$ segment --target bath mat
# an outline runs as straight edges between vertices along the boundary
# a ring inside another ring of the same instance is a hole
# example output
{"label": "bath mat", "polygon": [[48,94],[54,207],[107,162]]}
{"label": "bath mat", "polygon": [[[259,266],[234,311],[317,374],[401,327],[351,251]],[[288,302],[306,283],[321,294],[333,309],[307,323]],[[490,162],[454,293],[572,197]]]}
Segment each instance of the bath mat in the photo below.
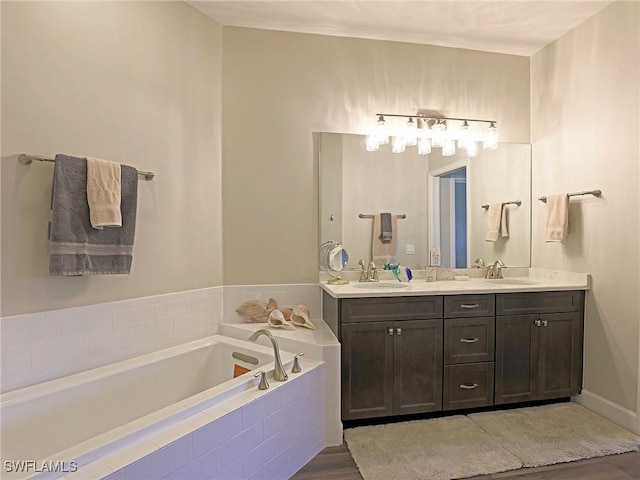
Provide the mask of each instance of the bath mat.
{"label": "bath mat", "polygon": [[519,469],[523,464],[464,415],[442,418],[346,429],[344,433],[345,439],[364,480],[414,480],[418,479],[443,480],[465,478],[483,474]]}
{"label": "bath mat", "polygon": [[598,415],[575,403],[569,402],[536,407],[529,407],[505,411],[470,414],[469,418],[506,449],[521,460],[525,467],[533,467],[573,461],[583,459],[640,450],[640,438]]}

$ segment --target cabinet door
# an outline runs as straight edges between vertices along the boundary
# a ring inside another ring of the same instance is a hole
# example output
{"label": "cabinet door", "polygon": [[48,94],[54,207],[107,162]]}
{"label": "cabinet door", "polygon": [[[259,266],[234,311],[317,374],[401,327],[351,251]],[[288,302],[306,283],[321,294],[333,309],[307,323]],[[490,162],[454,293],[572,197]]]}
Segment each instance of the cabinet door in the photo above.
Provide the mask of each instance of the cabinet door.
{"label": "cabinet door", "polygon": [[582,384],[582,322],[580,313],[558,313],[554,314],[541,314],[539,317],[542,322],[540,329],[538,352],[539,352],[538,377],[538,399],[564,398],[580,393]]}
{"label": "cabinet door", "polygon": [[538,339],[540,328],[535,323],[539,315],[515,315],[496,317],[495,397],[494,401],[495,405],[537,400],[538,396],[538,386],[537,382],[538,370]]}
{"label": "cabinet door", "polygon": [[442,360],[443,334],[442,319],[394,322],[394,414],[398,415],[437,411],[442,410]]}
{"label": "cabinet door", "polygon": [[347,420],[393,415],[393,358],[394,322],[377,322],[373,323],[342,324],[342,419]]}

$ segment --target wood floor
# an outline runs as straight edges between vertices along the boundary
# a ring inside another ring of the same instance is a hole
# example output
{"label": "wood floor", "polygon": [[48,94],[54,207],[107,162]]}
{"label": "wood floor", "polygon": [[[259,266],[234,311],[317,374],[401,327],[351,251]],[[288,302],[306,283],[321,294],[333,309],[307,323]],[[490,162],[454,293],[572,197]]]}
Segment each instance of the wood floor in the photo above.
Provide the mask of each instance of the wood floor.
{"label": "wood floor", "polygon": [[[640,479],[640,452],[634,452],[619,455],[615,455],[544,467],[523,469],[497,474],[473,477],[467,480],[619,480]],[[341,446],[326,448],[297,473],[291,480],[363,480],[345,443]]]}

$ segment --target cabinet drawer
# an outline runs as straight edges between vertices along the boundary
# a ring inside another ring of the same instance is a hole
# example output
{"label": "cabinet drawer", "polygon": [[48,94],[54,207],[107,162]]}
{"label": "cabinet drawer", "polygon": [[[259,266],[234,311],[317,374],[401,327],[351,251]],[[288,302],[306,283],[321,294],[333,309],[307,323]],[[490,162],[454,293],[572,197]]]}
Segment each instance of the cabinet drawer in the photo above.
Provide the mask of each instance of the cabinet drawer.
{"label": "cabinet drawer", "polygon": [[444,364],[452,364],[486,362],[494,360],[494,344],[495,324],[494,317],[479,317],[477,318],[470,318],[448,319],[444,320]]}
{"label": "cabinet drawer", "polygon": [[446,296],[444,299],[444,314],[445,318],[465,317],[493,316],[495,311],[495,295],[490,294],[484,295],[460,295]]}
{"label": "cabinet drawer", "polygon": [[532,313],[578,312],[582,311],[584,299],[584,291],[560,291],[558,292],[536,292],[522,293],[500,294],[496,294],[496,307],[497,315],[512,315]]}
{"label": "cabinet drawer", "polygon": [[493,405],[494,365],[491,361],[490,363],[482,363],[455,365],[448,365],[444,367],[443,410],[451,410],[473,408]]}
{"label": "cabinet drawer", "polygon": [[341,323],[347,323],[381,321],[416,320],[442,318],[442,296],[431,296],[429,297],[411,297],[343,299],[341,305]]}

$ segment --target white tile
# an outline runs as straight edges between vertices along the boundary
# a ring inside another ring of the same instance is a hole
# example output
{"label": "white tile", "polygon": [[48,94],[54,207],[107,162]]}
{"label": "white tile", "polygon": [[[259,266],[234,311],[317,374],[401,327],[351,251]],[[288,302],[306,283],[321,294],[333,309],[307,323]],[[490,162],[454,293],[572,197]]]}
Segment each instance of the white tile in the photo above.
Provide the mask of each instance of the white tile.
{"label": "white tile", "polygon": [[114,350],[113,355],[113,361],[116,362],[121,361],[142,355],[156,351],[155,350],[155,341],[152,341],[121,348]]}
{"label": "white tile", "polygon": [[98,333],[90,336],[88,345],[89,355],[102,355],[111,353],[117,349],[133,346],[136,342],[135,333],[135,327],[132,327]]}
{"label": "white tile", "polygon": [[111,312],[115,312],[121,310],[135,308],[138,306],[138,299],[133,299],[123,300],[119,301],[111,302],[104,304],[109,308]]}
{"label": "white tile", "polygon": [[59,319],[55,317],[45,318],[45,314],[38,314],[36,315],[27,315],[21,316],[23,321],[19,323],[14,322],[15,316],[5,325],[5,319],[2,326],[2,343],[1,348],[7,350],[23,348],[50,342],[55,342],[59,340],[60,336],[60,328]]}
{"label": "white tile", "polygon": [[118,329],[130,327],[138,325],[153,323],[155,319],[154,314],[154,307],[148,307],[134,308],[121,310],[112,313],[113,328]]}
{"label": "white tile", "polygon": [[160,449],[128,466],[125,470],[125,475],[127,479],[160,479],[164,477],[185,465],[191,461],[191,437],[187,436]]}
{"label": "white tile", "polygon": [[66,339],[81,336],[85,336],[111,330],[112,329],[111,312],[103,303],[99,305],[83,307],[78,308],[78,315],[74,316],[70,316],[60,320],[61,339]]}
{"label": "white tile", "polygon": [[102,478],[102,480],[126,480],[125,475],[125,470],[124,468],[117,471],[106,477]]}
{"label": "white tile", "polygon": [[211,313],[206,312],[191,315],[187,315],[174,319],[174,330],[176,334],[191,331],[200,331],[204,330],[209,331],[213,331],[213,317]]}
{"label": "white tile", "polygon": [[182,467],[165,478],[168,480],[206,480],[217,474],[220,470],[220,456],[218,448],[211,451],[197,458],[188,464]]}
{"label": "white tile", "polygon": [[81,466],[74,472],[66,473],[65,479],[72,480],[101,479],[105,477],[109,478],[114,472],[111,468],[107,466],[105,462],[99,460],[82,466]]}
{"label": "white tile", "polygon": [[292,414],[293,404],[287,404],[278,409],[277,411],[273,412],[263,420],[264,428],[264,434],[265,438],[271,437],[293,422],[297,418]]}
{"label": "white tile", "polygon": [[[272,480],[278,478],[281,473],[292,463],[298,459],[292,458],[292,448],[290,447],[280,451],[277,455],[276,455],[270,459],[246,478],[250,480]],[[245,469],[245,475],[247,473]]]}
{"label": "white tile", "polygon": [[178,422],[161,429],[145,437],[145,440],[161,448],[170,444],[182,438],[192,434],[194,430],[193,426],[186,422],[182,421],[178,421]]}
{"label": "white tile", "polygon": [[103,355],[90,355],[62,363],[62,376],[65,376],[103,366],[113,362],[113,356],[111,352]]}
{"label": "white tile", "polygon": [[169,318],[178,318],[189,315],[190,311],[189,302],[188,300],[183,300],[175,302],[164,303],[154,306],[156,318],[158,320],[163,320]]}
{"label": "white tile", "polygon": [[252,426],[280,408],[280,391],[284,389],[282,388],[272,391],[271,391],[241,408],[243,424],[243,429],[246,429]]}
{"label": "white tile", "polygon": [[34,369],[43,367],[54,364],[59,364],[88,355],[88,339],[79,337],[74,339],[44,344],[31,347],[30,351],[31,361],[31,368]]}
{"label": "white tile", "polygon": [[235,462],[227,466],[223,469],[217,474],[209,478],[209,480],[244,480],[243,469],[243,463],[241,458]]}
{"label": "white tile", "polygon": [[190,313],[204,313],[202,312],[220,313],[221,305],[221,299],[217,296],[205,296],[190,300]]}
{"label": "white tile", "polygon": [[221,466],[224,467],[237,460],[256,447],[263,441],[263,427],[262,423],[258,423],[227,441],[220,446],[221,460]]}
{"label": "white tile", "polygon": [[278,439],[272,436],[271,438],[267,439],[243,457],[244,476],[248,477],[257,470],[267,464],[281,453],[282,449],[280,447]]}
{"label": "white tile", "polygon": [[195,340],[206,337],[213,334],[208,330],[199,330],[197,331],[188,331],[168,337],[156,340],[156,350],[160,350],[168,348],[174,346],[179,345]]}
{"label": "white tile", "polygon": [[1,382],[0,391],[5,392],[40,383],[57,378],[61,377],[61,369],[60,364],[34,370],[30,370],[24,373],[2,377]]}
{"label": "white tile", "polygon": [[240,411],[234,411],[197,430],[192,434],[193,442],[193,454],[195,458],[217,447],[226,440],[239,434],[242,430],[242,416]]}
{"label": "white tile", "polygon": [[151,340],[156,340],[171,337],[174,333],[174,319],[165,319],[167,320],[156,321],[149,324],[139,325],[135,327],[135,335],[137,343],[142,343]]}
{"label": "white tile", "polygon": [[139,460],[149,455],[158,450],[158,447],[148,442],[142,440],[131,444],[130,444],[114,452],[103,457],[102,459],[117,475],[120,469],[124,469]]}
{"label": "white tile", "polygon": [[0,351],[0,358],[1,362],[0,367],[0,377],[19,374],[26,372],[30,369],[30,363],[29,348],[20,348],[22,349],[10,350],[4,350]]}

